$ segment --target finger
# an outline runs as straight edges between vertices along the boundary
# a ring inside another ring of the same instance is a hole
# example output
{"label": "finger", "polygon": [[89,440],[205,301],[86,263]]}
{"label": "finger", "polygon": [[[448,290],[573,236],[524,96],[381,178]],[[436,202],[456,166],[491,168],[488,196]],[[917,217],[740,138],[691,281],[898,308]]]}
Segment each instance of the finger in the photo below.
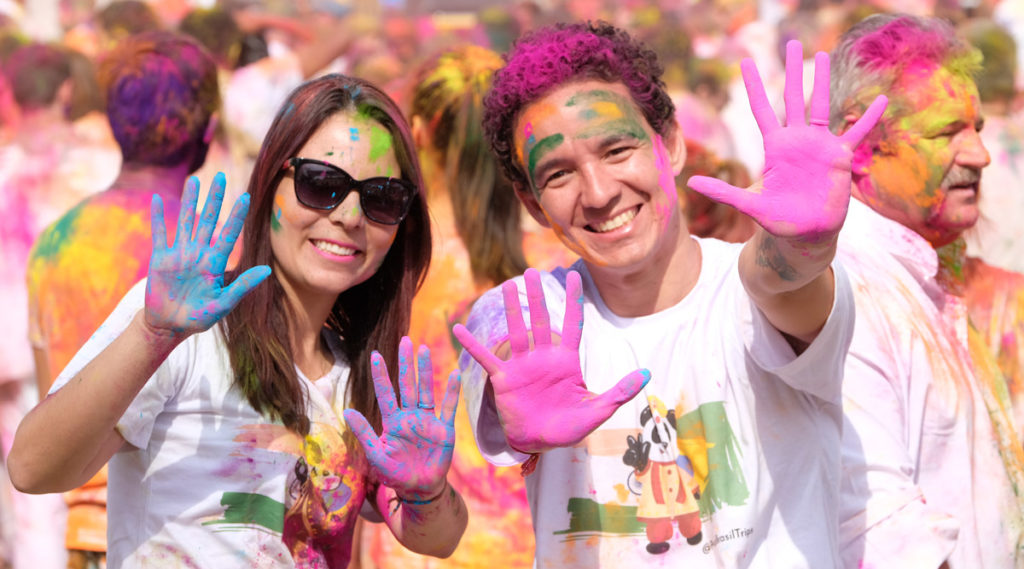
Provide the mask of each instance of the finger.
{"label": "finger", "polygon": [[736,187],[716,178],[704,176],[691,176],[686,184],[699,193],[714,201],[733,206],[743,213],[749,214],[748,209],[754,194],[745,189]]}
{"label": "finger", "polygon": [[852,148],[857,146],[866,135],[871,131],[886,109],[888,101],[887,97],[883,95],[879,95],[872,103],[856,123],[847,130],[840,138]]}
{"label": "finger", "polygon": [[215,176],[201,214],[200,220],[196,232],[196,243],[203,247],[208,247],[211,243],[213,234],[219,217],[221,207],[224,197],[225,178],[222,172],[218,172]]}
{"label": "finger", "polygon": [[240,275],[227,287],[223,290],[219,300],[221,305],[225,307],[224,313],[230,312],[238,303],[241,299],[267,278],[271,273],[271,268],[266,265],[258,265],[247,270]]}
{"label": "finger", "polygon": [[371,374],[373,381],[374,389],[383,418],[389,417],[398,411],[398,406],[385,362],[379,353],[375,349],[371,354]]}
{"label": "finger", "polygon": [[830,63],[828,53],[818,52],[815,56],[814,84],[812,92],[809,120],[809,125],[827,129],[829,125],[830,107]]}
{"label": "finger", "polygon": [[213,272],[222,274],[243,227],[250,205],[250,195],[246,192],[236,201],[228,218],[217,239],[213,254],[211,258]]}
{"label": "finger", "polygon": [[546,305],[543,288],[540,279],[540,273],[535,269],[527,269],[524,275],[530,314],[530,330],[532,334],[535,346],[540,345],[547,345],[551,343],[550,318]]}
{"label": "finger", "polygon": [[452,372],[449,376],[446,390],[442,405],[440,417],[443,422],[454,427],[454,424],[461,387],[461,377],[457,370]]}
{"label": "finger", "polygon": [[509,280],[502,284],[502,290],[509,336],[510,351],[514,354],[527,352],[530,347],[522,312],[517,285],[513,280]]}
{"label": "finger", "polygon": [[752,59],[746,58],[741,63],[741,71],[751,110],[763,136],[779,128],[780,126],[765,92],[764,87],[755,65]]}
{"label": "finger", "polygon": [[786,45],[785,78],[784,96],[787,126],[805,126],[805,111],[803,91],[803,54],[801,42],[791,39]]}
{"label": "finger", "polygon": [[625,376],[614,386],[602,394],[594,397],[595,409],[603,409],[607,414],[605,418],[610,417],[618,407],[634,398],[646,385],[650,379],[650,372],[645,369],[638,369]]}
{"label": "finger", "polygon": [[583,296],[581,278],[579,273],[575,271],[568,271],[566,278],[566,305],[563,323],[561,345],[570,350],[578,350],[582,335],[583,321]]}
{"label": "finger", "polygon": [[415,407],[417,403],[417,386],[412,367],[413,362],[413,345],[410,338],[403,336],[400,341],[398,353],[399,376],[398,380],[401,397],[400,403],[402,408],[406,409]]}
{"label": "finger", "polygon": [[164,215],[163,203],[159,194],[154,193],[151,200],[151,228],[153,252],[161,251],[167,248],[166,233],[166,225]]}
{"label": "finger", "polygon": [[453,328],[453,333],[463,347],[481,366],[489,375],[493,376],[499,372],[503,361],[496,356],[487,348],[478,342],[471,332],[461,324],[456,324]]}
{"label": "finger", "polygon": [[362,446],[369,462],[374,465],[382,463],[385,457],[380,443],[380,439],[373,430],[363,415],[358,411],[354,409],[345,409],[343,412],[344,419]]}
{"label": "finger", "polygon": [[178,222],[175,239],[175,246],[186,243],[191,239],[195,216],[195,209],[197,204],[199,184],[198,180],[194,175],[187,180],[182,197]]}
{"label": "finger", "polygon": [[418,365],[419,398],[418,405],[422,408],[432,410],[434,406],[433,381],[433,372],[429,349],[425,346],[420,346],[417,359]]}

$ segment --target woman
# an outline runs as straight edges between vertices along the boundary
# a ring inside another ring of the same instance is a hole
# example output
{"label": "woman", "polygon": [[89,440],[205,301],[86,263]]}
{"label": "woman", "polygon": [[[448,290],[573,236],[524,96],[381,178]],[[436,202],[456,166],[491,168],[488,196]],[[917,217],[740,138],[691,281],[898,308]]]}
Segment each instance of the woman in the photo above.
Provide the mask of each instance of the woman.
{"label": "woman", "polygon": [[[411,299],[429,263],[430,238],[418,164],[407,128],[396,105],[379,90],[360,80],[332,74],[299,86],[282,106],[264,142],[246,196],[240,198],[216,240],[212,238],[224,191],[224,177],[217,175],[193,237],[198,181],[187,184],[175,241],[168,247],[160,199],[153,199],[154,251],[147,280],[136,286],[58,378],[51,395],[24,419],[11,452],[10,475],[19,490],[56,493],[79,485],[110,458],[109,566],[147,565],[346,567],[349,559],[354,522],[366,496],[401,543],[421,553],[444,556],[453,551],[466,524],[465,506],[445,478],[452,454],[458,379],[450,378],[439,420],[434,414],[429,355],[421,349],[419,390],[411,370],[412,344],[401,336],[408,326]],[[223,271],[244,217],[248,222],[238,274],[226,287]],[[383,361],[399,361],[400,407]],[[384,428],[378,439],[367,422]],[[337,418],[343,408],[348,428]],[[255,205],[246,219],[250,194]]]}

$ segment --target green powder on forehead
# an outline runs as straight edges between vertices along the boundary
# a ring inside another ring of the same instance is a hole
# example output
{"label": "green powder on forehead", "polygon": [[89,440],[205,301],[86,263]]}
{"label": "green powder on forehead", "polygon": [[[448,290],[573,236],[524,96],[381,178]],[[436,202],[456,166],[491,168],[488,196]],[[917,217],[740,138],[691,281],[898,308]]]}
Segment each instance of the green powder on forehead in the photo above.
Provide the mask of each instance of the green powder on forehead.
{"label": "green powder on forehead", "polygon": [[370,132],[370,145],[369,160],[372,162],[378,160],[389,152],[393,146],[393,140],[391,134],[386,130],[376,124],[369,126]]}
{"label": "green powder on forehead", "polygon": [[610,119],[583,130],[576,138],[581,139],[591,138],[595,136],[606,136],[625,135],[645,142],[650,140],[649,136],[643,126],[645,119],[638,111],[631,99],[620,94],[605,90],[597,89],[583,92],[575,95],[566,102],[566,107],[581,106],[580,117],[586,120],[597,120],[603,117]]}

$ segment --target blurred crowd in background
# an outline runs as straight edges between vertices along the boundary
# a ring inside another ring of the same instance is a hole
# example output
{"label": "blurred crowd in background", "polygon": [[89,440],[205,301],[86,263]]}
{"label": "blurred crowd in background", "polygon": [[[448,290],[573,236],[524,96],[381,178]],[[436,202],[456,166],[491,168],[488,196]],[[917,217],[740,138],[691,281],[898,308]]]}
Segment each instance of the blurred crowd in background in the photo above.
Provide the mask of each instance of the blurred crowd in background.
{"label": "blurred crowd in background", "polygon": [[[197,174],[204,189],[218,170],[227,173],[229,201],[244,191],[264,133],[287,94],[306,79],[331,71],[362,77],[380,86],[414,116],[415,90],[433,72],[439,82],[460,71],[437,66],[439,54],[456,49],[462,65],[489,74],[501,63],[497,59],[521,34],[552,22],[604,19],[631,31],[659,55],[688,149],[687,165],[677,182],[692,234],[743,242],[753,231],[753,222],[727,206],[716,204],[686,189],[686,178],[696,174],[715,176],[745,187],[762,171],[763,146],[743,91],[738,65],[745,56],[754,58],[771,98],[781,101],[783,48],[789,39],[801,40],[808,63],[817,51],[829,51],[845,29],[873,12],[894,11],[946,17],[984,53],[984,68],[977,80],[987,124],[982,134],[993,160],[981,183],[983,217],[968,241],[973,253],[1006,268],[1024,271],[1024,224],[1019,223],[1024,204],[1024,75],[1017,63],[1024,57],[1024,0],[761,0],[529,0],[514,2],[463,0],[334,0],[202,1],[0,0],[0,215],[0,442],[6,455],[20,418],[49,388],[36,381],[38,364],[32,353],[26,267],[34,240],[46,227],[87,196],[109,187],[121,170],[122,155],[105,114],[103,79],[97,71],[107,53],[127,36],[153,29],[170,29],[193,36],[212,54],[220,69],[220,100],[217,125],[206,161]],[[0,490],[0,567],[43,569],[65,566],[66,503],[61,496],[25,496],[4,485]],[[463,459],[465,472],[507,480],[500,491],[516,496],[501,520],[471,517],[464,548],[448,561],[430,560],[430,566],[482,566],[493,562],[498,541],[507,566],[529,566],[533,547],[519,473],[496,473],[478,456]],[[366,531],[354,565],[387,567],[389,555],[406,555],[381,542],[390,536]],[[530,243],[528,230],[524,247],[530,266],[563,265],[570,256],[549,238]],[[521,539],[491,541],[473,536],[480,527],[504,525]],[[471,505],[497,499],[494,487],[478,479],[483,491],[464,493]],[[468,430],[460,432],[460,453],[475,453]],[[477,288],[504,275],[477,275]]]}

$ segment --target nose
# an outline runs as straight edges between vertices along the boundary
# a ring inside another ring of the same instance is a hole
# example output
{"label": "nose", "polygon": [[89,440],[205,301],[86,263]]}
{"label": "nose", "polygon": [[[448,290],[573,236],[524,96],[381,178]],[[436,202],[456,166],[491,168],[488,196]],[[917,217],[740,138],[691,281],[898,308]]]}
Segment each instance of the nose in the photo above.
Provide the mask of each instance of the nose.
{"label": "nose", "polygon": [[979,133],[974,130],[970,130],[965,133],[960,145],[957,151],[956,160],[959,165],[977,168],[979,169],[988,166],[990,162],[990,156],[985,146]]}
{"label": "nose", "polygon": [[332,221],[340,224],[346,227],[357,227],[364,223],[365,218],[362,211],[358,192],[354,190],[348,193],[341,203],[331,210],[329,216]]}
{"label": "nose", "polygon": [[591,209],[604,209],[615,204],[621,192],[619,182],[597,165],[587,165],[580,169],[581,182],[582,186],[580,199],[583,207]]}

